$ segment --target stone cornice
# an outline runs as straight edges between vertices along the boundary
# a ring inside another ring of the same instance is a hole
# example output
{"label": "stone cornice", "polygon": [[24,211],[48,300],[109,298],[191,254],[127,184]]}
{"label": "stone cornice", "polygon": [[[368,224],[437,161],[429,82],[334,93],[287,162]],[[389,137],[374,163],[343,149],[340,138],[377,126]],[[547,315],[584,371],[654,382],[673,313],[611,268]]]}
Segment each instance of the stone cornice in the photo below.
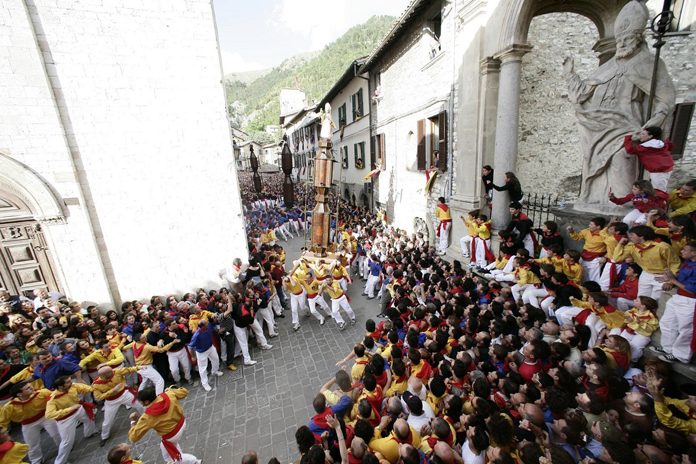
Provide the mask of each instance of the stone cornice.
{"label": "stone cornice", "polygon": [[485,75],[491,73],[498,73],[500,70],[500,60],[492,57],[488,57],[480,60],[480,74]]}
{"label": "stone cornice", "polygon": [[493,56],[503,64],[510,62],[520,61],[524,55],[532,50],[533,46],[529,44],[514,44]]}

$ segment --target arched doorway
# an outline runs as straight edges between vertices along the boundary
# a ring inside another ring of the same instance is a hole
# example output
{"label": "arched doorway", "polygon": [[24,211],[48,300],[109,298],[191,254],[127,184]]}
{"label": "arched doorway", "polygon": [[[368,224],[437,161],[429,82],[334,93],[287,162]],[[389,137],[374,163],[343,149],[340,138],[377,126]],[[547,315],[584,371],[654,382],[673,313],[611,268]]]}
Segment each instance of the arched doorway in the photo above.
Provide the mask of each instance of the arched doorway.
{"label": "arched doorway", "polygon": [[44,237],[41,224],[34,218],[32,212],[23,200],[0,185],[0,289],[6,290],[14,295],[24,295],[33,298],[33,289],[46,288],[50,291],[62,292],[54,272],[47,242]]}

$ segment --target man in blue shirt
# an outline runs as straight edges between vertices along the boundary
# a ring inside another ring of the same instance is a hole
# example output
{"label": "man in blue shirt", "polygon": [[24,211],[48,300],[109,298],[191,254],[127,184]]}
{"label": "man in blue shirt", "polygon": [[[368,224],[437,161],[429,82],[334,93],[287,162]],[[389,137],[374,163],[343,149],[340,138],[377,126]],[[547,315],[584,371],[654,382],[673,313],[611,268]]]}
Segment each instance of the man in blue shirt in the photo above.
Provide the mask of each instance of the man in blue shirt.
{"label": "man in blue shirt", "polygon": [[663,280],[664,287],[670,289],[676,287],[678,292],[667,301],[664,314],[660,319],[661,339],[663,354],[658,358],[671,363],[677,361],[689,363],[694,350],[694,328],[693,321],[696,304],[696,242],[692,241],[683,247],[680,253],[683,261],[679,271],[675,277],[668,269]]}
{"label": "man in blue shirt", "polygon": [[78,381],[82,382],[81,371],[80,365],[61,359],[56,359],[47,351],[43,350],[38,353],[40,363],[33,373],[33,378],[42,380],[45,387],[53,390],[55,381],[58,377],[75,375]]}
{"label": "man in blue shirt", "polygon": [[208,380],[207,370],[209,359],[212,365],[212,372],[218,377],[224,374],[219,368],[219,356],[213,344],[213,330],[207,319],[201,319],[198,328],[194,334],[188,346],[195,351],[202,385],[205,391],[211,391],[211,387]]}
{"label": "man in blue shirt", "polygon": [[379,284],[380,275],[382,270],[382,266],[377,256],[374,254],[370,256],[368,263],[369,273],[367,281],[365,286],[364,293],[368,295],[367,298],[372,300],[375,296],[375,289]]}

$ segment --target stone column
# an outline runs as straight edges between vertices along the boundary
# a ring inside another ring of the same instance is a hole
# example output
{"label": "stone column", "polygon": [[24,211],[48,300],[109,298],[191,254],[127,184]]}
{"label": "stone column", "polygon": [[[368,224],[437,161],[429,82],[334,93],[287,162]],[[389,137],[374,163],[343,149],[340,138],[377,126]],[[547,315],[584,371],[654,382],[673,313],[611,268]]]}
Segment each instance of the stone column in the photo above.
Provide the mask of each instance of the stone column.
{"label": "stone column", "polygon": [[[498,185],[504,185],[504,172],[515,171],[518,153],[518,137],[521,69],[522,56],[531,50],[532,46],[515,44],[495,56],[501,63],[500,70],[496,132],[495,137],[494,182]],[[505,226],[509,220],[509,198],[507,192],[496,192],[493,197],[493,211],[492,215],[494,228],[499,229]]]}

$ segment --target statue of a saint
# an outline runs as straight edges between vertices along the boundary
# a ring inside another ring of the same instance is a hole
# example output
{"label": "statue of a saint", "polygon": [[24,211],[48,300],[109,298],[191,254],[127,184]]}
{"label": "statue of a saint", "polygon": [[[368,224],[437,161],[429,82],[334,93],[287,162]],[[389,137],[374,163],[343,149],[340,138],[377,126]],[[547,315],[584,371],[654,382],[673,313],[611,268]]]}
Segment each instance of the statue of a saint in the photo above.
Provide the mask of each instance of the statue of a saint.
{"label": "statue of a saint", "polygon": [[635,157],[627,155],[623,148],[623,137],[628,133],[634,133],[647,126],[663,126],[675,105],[675,89],[664,62],[660,60],[656,78],[657,84],[652,113],[648,116],[647,109],[655,55],[649,52],[644,33],[649,15],[647,8],[641,1],[632,0],[621,10],[615,22],[616,51],[615,56],[603,64],[587,79],[583,80],[574,72],[574,60],[569,56],[563,63],[563,69],[568,78],[569,97],[576,105],[576,114],[580,131],[580,142],[583,155],[583,165],[581,189],[578,207],[609,206],[608,194],[610,188],[616,193],[627,194],[638,177],[638,165]]}

